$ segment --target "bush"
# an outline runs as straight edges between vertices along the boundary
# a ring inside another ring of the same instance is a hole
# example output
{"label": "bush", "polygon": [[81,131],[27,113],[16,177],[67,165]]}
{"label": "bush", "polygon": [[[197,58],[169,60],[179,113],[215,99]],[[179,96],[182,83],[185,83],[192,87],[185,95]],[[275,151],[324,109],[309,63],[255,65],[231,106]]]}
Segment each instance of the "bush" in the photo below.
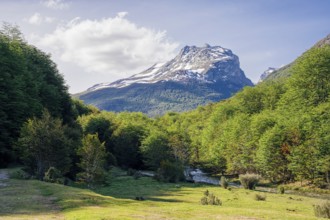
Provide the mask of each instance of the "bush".
{"label": "bush", "polygon": [[217,205],[221,206],[222,205],[222,201],[212,193],[210,193],[207,189],[203,194],[205,195],[201,198],[200,203],[203,205]]}
{"label": "bush", "polygon": [[254,174],[243,174],[245,175],[240,175],[239,178],[242,185],[245,189],[249,189],[251,190],[255,189],[255,187],[261,178],[260,175]]}
{"label": "bush", "polygon": [[155,177],[158,180],[165,182],[171,182],[173,183],[184,180],[185,176],[184,178],[183,168],[180,164],[166,160],[164,161],[162,161]]}
{"label": "bush", "polygon": [[131,168],[128,168],[127,173],[128,176],[133,176],[136,172],[136,170]]}
{"label": "bush", "polygon": [[202,197],[200,202],[201,202],[202,205],[208,205],[208,199],[205,195],[204,197]]}
{"label": "bush", "polygon": [[221,176],[220,183],[221,186],[225,189],[227,189],[229,184],[228,183],[227,179],[223,176]]}
{"label": "bush", "polygon": [[104,177],[104,185],[106,186],[110,186],[113,180],[113,176],[111,171],[107,171],[109,172],[105,172]]}
{"label": "bush", "polygon": [[31,175],[24,171],[20,169],[14,172],[10,173],[10,178],[15,179],[19,179],[23,180],[26,179],[30,179],[31,177]]}
{"label": "bush", "polygon": [[325,201],[327,202],[322,202],[324,203],[317,204],[313,206],[314,208],[314,212],[316,217],[329,218],[330,220],[330,201]]}
{"label": "bush", "polygon": [[140,171],[136,171],[133,175],[133,178],[136,180],[142,177],[142,175]]}
{"label": "bush", "polygon": [[278,186],[277,191],[279,192],[277,193],[284,194],[285,192],[285,188],[282,186]]}
{"label": "bush", "polygon": [[211,205],[222,205],[222,204],[221,200],[212,193],[211,193],[208,198],[208,204]]}
{"label": "bush", "polygon": [[266,199],[266,195],[255,194],[255,200],[258,201],[265,201]]}
{"label": "bush", "polygon": [[60,171],[54,167],[50,167],[45,174],[43,180],[47,182],[56,183],[64,184],[64,179],[61,173],[61,171]]}

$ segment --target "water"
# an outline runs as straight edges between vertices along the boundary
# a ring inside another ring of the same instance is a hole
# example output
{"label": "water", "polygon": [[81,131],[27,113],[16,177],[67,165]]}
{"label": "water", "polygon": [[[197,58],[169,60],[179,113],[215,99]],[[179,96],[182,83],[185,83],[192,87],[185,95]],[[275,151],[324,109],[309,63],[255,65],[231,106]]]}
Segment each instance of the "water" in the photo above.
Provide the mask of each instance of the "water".
{"label": "water", "polygon": [[204,173],[202,170],[198,169],[193,169],[188,167],[188,168],[185,169],[184,173],[187,181],[198,183],[204,183],[214,185],[219,185],[219,180],[221,179],[217,178],[208,176],[208,174]]}

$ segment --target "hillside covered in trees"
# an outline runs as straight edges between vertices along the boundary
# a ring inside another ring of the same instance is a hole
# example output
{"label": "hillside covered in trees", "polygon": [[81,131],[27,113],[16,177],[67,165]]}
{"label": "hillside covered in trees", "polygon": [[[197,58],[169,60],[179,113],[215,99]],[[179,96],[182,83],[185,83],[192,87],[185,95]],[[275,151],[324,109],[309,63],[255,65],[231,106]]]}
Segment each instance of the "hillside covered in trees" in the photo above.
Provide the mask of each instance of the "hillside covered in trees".
{"label": "hillside covered in trees", "polygon": [[71,126],[75,125],[75,119],[77,115],[72,102],[63,78],[58,71],[55,63],[51,60],[49,56],[35,47],[28,44],[24,41],[23,37],[18,29],[6,24],[0,32],[0,131],[0,167],[3,167],[12,162],[18,160],[17,153],[14,148],[16,142],[23,124],[28,119],[34,117],[40,117],[45,108],[54,117],[61,118],[64,124]]}
{"label": "hillside covered in trees", "polygon": [[157,171],[160,180],[169,181],[179,181],[182,177],[183,166],[199,167],[215,174],[228,173],[256,173],[273,182],[283,182],[307,180],[321,187],[329,186],[330,162],[330,46],[313,48],[302,55],[290,69],[290,77],[274,81],[268,81],[253,87],[247,87],[230,99],[198,108],[187,113],[168,113],[162,117],[150,118],[140,113],[123,113],[102,112],[77,100],[72,101],[62,78],[49,56],[23,41],[17,29],[9,28],[2,31],[0,37],[0,66],[1,70],[0,91],[0,119],[1,123],[0,154],[1,166],[14,162],[19,162],[24,164],[28,173],[41,179],[54,181],[63,177],[84,181],[91,185],[106,178],[105,171],[114,165],[129,169],[149,169]]}

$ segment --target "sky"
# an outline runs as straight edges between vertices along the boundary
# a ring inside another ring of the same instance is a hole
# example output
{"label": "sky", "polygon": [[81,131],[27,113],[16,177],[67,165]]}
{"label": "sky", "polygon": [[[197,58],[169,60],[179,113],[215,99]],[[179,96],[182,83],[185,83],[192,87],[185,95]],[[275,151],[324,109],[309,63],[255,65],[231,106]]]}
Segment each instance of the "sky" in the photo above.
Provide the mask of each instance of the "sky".
{"label": "sky", "polygon": [[98,83],[111,82],[140,72],[159,62],[164,62],[174,58],[181,48],[187,45],[203,46],[205,43],[230,49],[239,57],[241,67],[247,77],[257,84],[261,74],[269,67],[280,67],[291,62],[312,46],[319,40],[330,34],[330,0],[324,0],[148,0],[0,0],[0,21],[19,26],[27,42],[50,54],[69,87],[69,93],[76,93],[81,92]]}

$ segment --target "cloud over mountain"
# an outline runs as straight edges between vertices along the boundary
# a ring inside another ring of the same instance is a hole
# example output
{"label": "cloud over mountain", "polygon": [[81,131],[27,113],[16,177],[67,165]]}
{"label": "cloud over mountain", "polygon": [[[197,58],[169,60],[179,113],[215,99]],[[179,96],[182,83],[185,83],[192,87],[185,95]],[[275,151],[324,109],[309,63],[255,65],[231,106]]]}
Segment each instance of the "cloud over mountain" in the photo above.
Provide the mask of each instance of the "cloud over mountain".
{"label": "cloud over mountain", "polygon": [[115,18],[107,18],[100,20],[83,20],[76,18],[69,22],[64,26],[60,26],[52,33],[44,36],[40,41],[41,45],[50,49],[59,55],[63,61],[72,62],[84,68],[88,71],[94,73],[116,74],[113,79],[120,77],[127,76],[135,72],[140,71],[152,64],[170,59],[175,54],[178,44],[167,39],[165,31],[156,31],[144,27],[140,27],[125,18],[127,12],[119,12]]}

